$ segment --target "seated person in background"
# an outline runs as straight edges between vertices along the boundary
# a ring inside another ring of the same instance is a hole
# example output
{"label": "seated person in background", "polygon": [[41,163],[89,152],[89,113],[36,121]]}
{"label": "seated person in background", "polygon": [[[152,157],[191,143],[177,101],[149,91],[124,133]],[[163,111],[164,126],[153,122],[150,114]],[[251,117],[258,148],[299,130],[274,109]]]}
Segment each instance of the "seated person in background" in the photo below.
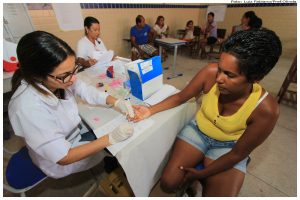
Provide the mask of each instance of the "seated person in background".
{"label": "seated person in background", "polygon": [[[169,29],[169,28],[164,22],[164,17],[162,16],[158,16],[154,27],[153,29],[156,31],[156,38],[162,39],[168,37]],[[165,61],[167,57],[166,49],[164,48],[162,48],[162,60]]]}
{"label": "seated person in background", "polygon": [[169,29],[169,27],[164,23],[164,19],[165,20],[163,16],[158,16],[154,27],[153,29],[156,31],[156,38],[164,38],[168,37]]}
{"label": "seated person in background", "polygon": [[97,105],[113,105],[121,110],[125,113],[128,112],[125,104],[125,100],[117,99],[107,94],[87,85],[79,79],[76,80],[76,74],[81,66],[75,64],[75,53],[68,44],[55,36],[49,33],[41,31],[34,31],[23,36],[20,40],[17,47],[17,55],[19,63],[19,67],[12,77],[12,91],[13,95],[9,103],[9,118],[15,134],[24,138],[30,156],[34,164],[40,168],[47,176],[54,178],[60,178],[81,171],[87,170],[100,162],[105,155],[103,149],[108,146],[124,140],[133,135],[133,127],[128,123],[124,123],[112,131],[97,139],[91,132],[89,135],[92,139],[84,139],[81,134],[83,130],[80,126],[81,118],[80,118],[75,97],[77,95],[90,104]]}
{"label": "seated person in background", "polygon": [[145,20],[143,16],[139,14],[136,18],[136,25],[131,28],[130,33],[132,47],[131,51],[132,55],[131,57],[132,61],[136,60],[140,58],[143,58],[145,54],[149,56],[150,57],[157,55],[158,55],[158,50],[153,46],[153,42],[156,36],[156,33],[153,28],[152,29],[149,25],[145,24]]}
{"label": "seated person in background", "polygon": [[216,43],[217,39],[217,24],[214,20],[214,14],[213,12],[209,12],[207,16],[207,22],[202,31],[204,34],[205,38],[201,39],[199,43],[199,46],[201,50],[201,58],[205,58],[206,56],[206,52],[205,47],[206,45],[210,45]]}
{"label": "seated person in background", "polygon": [[248,30],[250,28],[249,25],[249,21],[255,17],[256,15],[254,11],[249,11],[245,12],[241,19],[241,24],[239,25],[233,26],[232,33],[237,32],[235,31]]}
{"label": "seated person in background", "polygon": [[[173,192],[184,188],[194,180],[199,180],[203,183],[202,196],[237,196],[245,178],[248,157],[253,150],[265,141],[272,131],[277,121],[279,114],[279,106],[275,98],[266,91],[259,83],[271,70],[277,62],[282,52],[281,41],[273,31],[265,29],[245,31],[239,31],[230,36],[223,44],[219,63],[211,63],[202,69],[197,74],[182,91],[151,107],[136,106],[136,118],[131,120],[137,121],[148,117],[157,113],[177,106],[200,94],[203,94],[202,103],[193,120],[183,128],[177,137],[168,161],[160,180],[162,189],[167,192]],[[201,161],[204,165],[205,169],[199,170],[193,169]]]}
{"label": "seated person in background", "polygon": [[97,62],[97,60],[93,58],[94,53],[102,53],[107,52],[107,49],[103,41],[99,38],[100,34],[100,26],[99,22],[96,18],[92,17],[86,17],[84,21],[85,36],[80,39],[77,44],[77,63],[85,67],[89,67],[95,65]]}
{"label": "seated person in background", "polygon": [[182,39],[186,41],[191,42],[194,38],[193,31],[194,33],[194,27],[193,22],[194,21],[190,20],[186,23],[185,32],[185,33]]}

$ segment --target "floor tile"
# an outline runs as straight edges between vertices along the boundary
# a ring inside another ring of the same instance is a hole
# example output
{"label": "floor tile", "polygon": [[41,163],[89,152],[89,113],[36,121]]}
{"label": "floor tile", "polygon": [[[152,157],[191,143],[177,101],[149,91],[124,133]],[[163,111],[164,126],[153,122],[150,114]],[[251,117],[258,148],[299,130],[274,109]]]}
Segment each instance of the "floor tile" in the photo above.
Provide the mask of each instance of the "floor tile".
{"label": "floor tile", "polygon": [[254,151],[251,155],[252,159],[248,167],[248,172],[252,175],[262,180],[282,192],[290,196],[296,196],[297,192],[297,168],[296,170],[297,162],[297,147],[296,142],[297,140],[296,135],[294,132],[276,125],[276,127],[272,133],[266,141],[256,149]]}

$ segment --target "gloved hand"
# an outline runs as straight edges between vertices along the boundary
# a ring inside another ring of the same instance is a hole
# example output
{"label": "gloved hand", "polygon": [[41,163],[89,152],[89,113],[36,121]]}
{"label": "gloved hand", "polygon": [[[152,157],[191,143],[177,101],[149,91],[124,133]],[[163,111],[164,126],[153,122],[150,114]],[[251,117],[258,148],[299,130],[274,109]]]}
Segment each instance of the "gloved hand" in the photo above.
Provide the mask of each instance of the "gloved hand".
{"label": "gloved hand", "polygon": [[123,123],[125,124],[122,124],[116,128],[111,132],[108,134],[109,138],[109,142],[110,144],[114,144],[122,141],[132,136],[134,131],[134,129],[132,125],[128,123]]}
{"label": "gloved hand", "polygon": [[121,112],[125,114],[131,116],[129,117],[133,118],[135,114],[131,105],[130,101],[126,100],[119,99],[114,103],[114,107],[118,108]]}

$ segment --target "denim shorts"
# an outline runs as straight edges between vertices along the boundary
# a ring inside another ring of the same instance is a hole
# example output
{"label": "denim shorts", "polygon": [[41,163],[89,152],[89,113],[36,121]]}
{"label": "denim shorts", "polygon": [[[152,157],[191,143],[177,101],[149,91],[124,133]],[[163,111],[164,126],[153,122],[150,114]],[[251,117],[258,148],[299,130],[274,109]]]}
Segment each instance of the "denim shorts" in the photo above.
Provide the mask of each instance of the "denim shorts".
{"label": "denim shorts", "polygon": [[[200,151],[207,157],[213,160],[217,159],[223,155],[229,152],[232,148],[235,145],[236,141],[219,141],[211,138],[206,135],[200,131],[197,125],[195,120],[192,120],[185,126],[177,136],[177,137],[190,144],[196,148]],[[246,174],[246,167],[249,157],[246,158],[235,165],[234,168]]]}

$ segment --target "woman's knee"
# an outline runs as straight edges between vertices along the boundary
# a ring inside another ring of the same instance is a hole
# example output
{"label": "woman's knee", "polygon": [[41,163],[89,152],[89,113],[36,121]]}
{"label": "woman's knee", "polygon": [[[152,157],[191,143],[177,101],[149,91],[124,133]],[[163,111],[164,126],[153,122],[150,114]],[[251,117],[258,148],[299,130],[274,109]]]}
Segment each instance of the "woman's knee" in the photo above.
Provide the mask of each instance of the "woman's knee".
{"label": "woman's knee", "polygon": [[177,191],[175,190],[178,190],[180,182],[181,182],[181,180],[178,176],[177,178],[173,176],[172,175],[167,173],[163,173],[163,174],[160,180],[160,186],[163,191],[167,193],[172,193]]}
{"label": "woman's knee", "polygon": [[178,188],[178,184],[174,183],[172,180],[168,179],[161,178],[160,182],[160,186],[163,191],[167,193],[172,193],[176,192],[177,188]]}

